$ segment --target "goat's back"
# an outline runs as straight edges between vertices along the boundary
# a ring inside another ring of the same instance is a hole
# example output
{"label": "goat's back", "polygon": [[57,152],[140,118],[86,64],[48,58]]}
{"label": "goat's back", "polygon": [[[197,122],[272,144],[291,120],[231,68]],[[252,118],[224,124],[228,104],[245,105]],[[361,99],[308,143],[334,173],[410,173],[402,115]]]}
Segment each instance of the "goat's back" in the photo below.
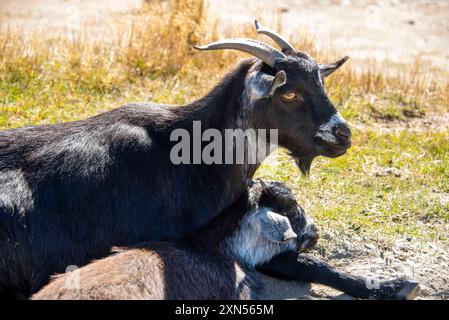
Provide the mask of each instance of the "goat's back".
{"label": "goat's back", "polygon": [[[18,289],[25,295],[36,290],[47,281],[50,274],[56,271],[61,272],[70,264],[83,265],[92,259],[106,256],[111,246],[143,241],[142,234],[157,236],[147,211],[161,212],[150,184],[151,171],[146,177],[142,162],[151,163],[161,160],[160,144],[153,139],[151,131],[130,121],[130,117],[149,116],[151,106],[132,106],[117,109],[86,120],[62,124],[20,128],[0,132],[0,256],[0,289],[7,288]],[[155,151],[142,160],[143,156],[150,147]]]}

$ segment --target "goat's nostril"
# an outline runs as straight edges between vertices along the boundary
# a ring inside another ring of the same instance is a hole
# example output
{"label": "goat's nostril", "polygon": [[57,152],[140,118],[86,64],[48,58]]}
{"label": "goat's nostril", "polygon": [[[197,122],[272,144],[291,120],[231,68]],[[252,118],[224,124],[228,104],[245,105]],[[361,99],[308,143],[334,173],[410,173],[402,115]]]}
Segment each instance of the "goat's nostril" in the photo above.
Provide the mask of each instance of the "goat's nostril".
{"label": "goat's nostril", "polygon": [[338,136],[345,139],[349,139],[351,136],[351,132],[349,128],[345,127],[338,127],[335,132],[337,136]]}

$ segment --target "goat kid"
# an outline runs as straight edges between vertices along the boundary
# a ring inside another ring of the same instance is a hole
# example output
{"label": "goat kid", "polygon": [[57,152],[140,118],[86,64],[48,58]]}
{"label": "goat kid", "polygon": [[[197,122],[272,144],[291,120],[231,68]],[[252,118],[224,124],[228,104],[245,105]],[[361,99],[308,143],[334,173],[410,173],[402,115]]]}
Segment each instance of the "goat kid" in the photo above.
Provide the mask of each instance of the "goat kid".
{"label": "goat kid", "polygon": [[[290,190],[280,183],[256,181],[251,186],[234,205],[197,233],[188,236],[178,242],[148,242],[133,248],[116,250],[117,254],[94,262],[77,270],[59,276],[32,297],[37,300],[46,299],[257,299],[263,289],[256,267],[265,264],[271,259],[279,254],[286,253],[297,255],[298,250],[313,247],[318,239],[317,229],[313,222],[297,204]],[[381,284],[380,289],[367,290],[365,279],[347,276],[334,270],[329,266],[310,256],[301,256],[300,262],[303,274],[297,280],[313,279],[318,282],[323,282],[339,289],[344,288],[356,296],[376,298],[410,298],[410,283],[404,279]]]}

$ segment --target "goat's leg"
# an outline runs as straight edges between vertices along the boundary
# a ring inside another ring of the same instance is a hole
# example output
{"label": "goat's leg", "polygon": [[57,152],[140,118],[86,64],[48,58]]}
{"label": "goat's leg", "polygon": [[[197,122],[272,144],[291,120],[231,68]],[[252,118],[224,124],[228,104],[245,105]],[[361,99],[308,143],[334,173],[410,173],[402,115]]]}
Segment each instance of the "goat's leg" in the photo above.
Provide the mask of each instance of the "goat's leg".
{"label": "goat's leg", "polygon": [[325,262],[310,255],[304,254],[299,255],[294,252],[287,252],[276,256],[267,263],[258,267],[258,270],[269,275],[288,280],[298,280],[321,284],[334,288],[356,298],[375,299],[395,299],[406,300],[415,298],[419,289],[418,283],[414,281],[402,278],[374,283],[368,278],[354,275],[339,271]]}

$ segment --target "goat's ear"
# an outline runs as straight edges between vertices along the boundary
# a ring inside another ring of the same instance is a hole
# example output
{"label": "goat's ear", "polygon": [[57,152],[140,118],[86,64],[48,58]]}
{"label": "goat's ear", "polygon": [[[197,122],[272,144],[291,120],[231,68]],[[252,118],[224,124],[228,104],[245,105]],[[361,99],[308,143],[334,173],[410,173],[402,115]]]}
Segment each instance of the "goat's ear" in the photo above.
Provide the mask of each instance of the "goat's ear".
{"label": "goat's ear", "polygon": [[274,194],[270,188],[266,183],[265,181],[264,181],[260,178],[258,178],[258,180],[262,188],[264,194],[268,195],[269,196],[274,197]]}
{"label": "goat's ear", "polygon": [[267,185],[261,178],[258,178],[258,180],[260,184],[261,185],[263,190],[265,191],[269,191],[269,187]]}
{"label": "goat's ear", "polygon": [[284,71],[280,71],[274,76],[258,71],[252,75],[247,83],[247,98],[253,101],[260,99],[267,99],[271,98],[277,89],[286,83],[286,74]]}
{"label": "goat's ear", "polygon": [[266,208],[261,208],[258,216],[259,220],[261,233],[270,241],[279,243],[288,241],[297,237],[296,233],[292,229],[290,222],[288,218],[272,211]]}
{"label": "goat's ear", "polygon": [[271,87],[270,88],[268,97],[272,97],[277,89],[286,84],[287,80],[287,76],[285,72],[286,71],[280,70],[282,71],[277,72],[273,79],[271,83]]}
{"label": "goat's ear", "polygon": [[345,57],[335,62],[327,64],[322,64],[319,66],[321,75],[324,78],[330,75],[340,68],[349,58],[349,56],[345,56]]}

